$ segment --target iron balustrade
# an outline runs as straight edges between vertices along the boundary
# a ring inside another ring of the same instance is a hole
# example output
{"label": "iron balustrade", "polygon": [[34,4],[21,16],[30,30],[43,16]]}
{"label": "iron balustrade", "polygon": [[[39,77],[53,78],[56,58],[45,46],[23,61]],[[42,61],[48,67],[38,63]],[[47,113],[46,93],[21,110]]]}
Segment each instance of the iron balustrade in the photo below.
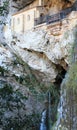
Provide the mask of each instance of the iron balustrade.
{"label": "iron balustrade", "polygon": [[73,7],[69,7],[63,10],[56,14],[52,15],[46,14],[48,15],[41,16],[37,18],[35,18],[34,23],[35,26],[38,25],[45,23],[49,24],[52,23],[57,22],[65,18],[67,18],[65,17],[73,11],[77,11],[77,1],[71,6]]}
{"label": "iron balustrade", "polygon": [[50,17],[50,14],[47,18],[47,19],[46,23],[49,24],[55,22],[60,21],[61,17],[60,19],[60,13],[52,15]]}

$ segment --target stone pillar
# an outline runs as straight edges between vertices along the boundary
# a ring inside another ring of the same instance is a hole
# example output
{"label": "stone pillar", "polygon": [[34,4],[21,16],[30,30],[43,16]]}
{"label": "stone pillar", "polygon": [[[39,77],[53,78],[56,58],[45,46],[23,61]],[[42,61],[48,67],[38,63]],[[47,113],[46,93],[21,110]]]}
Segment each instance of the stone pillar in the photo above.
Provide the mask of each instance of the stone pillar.
{"label": "stone pillar", "polygon": [[39,0],[39,6],[43,6],[44,4],[44,0]]}

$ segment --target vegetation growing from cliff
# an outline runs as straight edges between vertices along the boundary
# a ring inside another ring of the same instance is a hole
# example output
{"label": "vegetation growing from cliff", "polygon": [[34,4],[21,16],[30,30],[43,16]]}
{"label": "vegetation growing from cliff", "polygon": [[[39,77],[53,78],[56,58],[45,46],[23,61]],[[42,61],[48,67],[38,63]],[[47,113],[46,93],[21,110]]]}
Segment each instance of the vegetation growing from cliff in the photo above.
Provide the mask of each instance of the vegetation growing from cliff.
{"label": "vegetation growing from cliff", "polygon": [[[2,128],[4,130],[23,130],[23,127],[25,127],[25,129],[30,130],[32,130],[34,127],[38,127],[40,118],[39,114],[34,113],[30,115],[26,115],[26,108],[25,103],[28,98],[24,95],[18,90],[14,91],[13,88],[14,87],[9,84],[3,81],[0,81],[0,128]],[[37,129],[39,128],[35,128]]]}
{"label": "vegetation growing from cliff", "polygon": [[5,68],[0,66],[0,76],[4,76],[6,72],[7,74],[8,71],[4,69]]}
{"label": "vegetation growing from cliff", "polygon": [[[62,124],[60,125],[62,130],[64,130],[64,127],[70,130],[76,130],[77,128],[77,123],[76,119],[77,115],[77,60],[76,62],[74,61],[71,65],[69,69],[64,82],[63,81],[62,89],[64,90],[62,90],[64,98],[64,102],[63,111],[64,113],[62,114],[63,118],[62,116],[60,123]],[[63,92],[64,91],[66,92]]]}
{"label": "vegetation growing from cliff", "polygon": [[70,53],[71,53],[70,60],[71,58],[70,62],[70,66],[68,71],[66,80],[65,85],[66,86],[64,86],[66,90],[65,89],[66,93],[66,95],[65,99],[66,97],[65,101],[66,99],[66,104],[65,109],[67,109],[66,113],[65,111],[66,115],[66,119],[62,121],[63,125],[67,127],[69,129],[77,129],[77,123],[76,119],[77,115],[77,27],[76,25],[74,32],[75,39],[74,41],[73,48],[72,46]]}
{"label": "vegetation growing from cliff", "polygon": [[74,42],[70,50],[70,66],[68,72],[68,80],[66,84],[67,86],[67,88],[71,89],[76,92],[77,92],[77,24],[74,28],[73,32],[74,34]]}
{"label": "vegetation growing from cliff", "polygon": [[67,85],[70,89],[72,89],[77,92],[77,62],[76,62],[72,64],[70,68],[68,74],[69,72],[69,75]]}
{"label": "vegetation growing from cliff", "polygon": [[[2,99],[1,110],[1,116],[2,120],[1,124],[3,125],[4,129],[5,130],[10,130],[12,127],[15,130],[22,130],[23,125],[27,130],[32,130],[32,128],[36,126],[38,129],[38,125],[40,121],[40,115],[38,113],[34,113],[28,116],[25,114],[26,112],[26,110],[22,101],[25,100],[27,100],[25,96],[24,98],[24,95],[19,92],[21,91],[13,91],[13,87],[7,84],[0,89],[0,94]],[[16,58],[12,64],[14,65],[12,66],[18,66],[16,65],[21,64],[23,68],[24,72],[28,75],[23,75],[19,77],[19,76],[17,77],[16,75],[12,75],[12,78],[15,78],[18,83],[25,87],[29,88],[29,92],[36,97],[33,98],[37,99],[35,103],[37,102],[39,105],[39,101],[41,104],[45,102],[44,101],[46,97],[45,97],[43,97],[43,94],[45,94],[45,96],[47,96],[47,92],[50,91],[51,95],[51,107],[52,112],[51,116],[52,124],[56,121],[56,114],[54,113],[57,113],[57,108],[59,97],[59,88],[51,84],[52,85],[47,85],[47,86],[39,82],[34,75],[31,69],[21,58],[16,56]],[[14,114],[14,112],[16,110],[16,117],[14,118],[11,117],[13,116],[8,117],[9,113],[13,112],[12,114]],[[1,72],[1,76],[3,76],[5,75],[5,71],[1,66],[0,70]],[[24,109],[24,116],[22,117],[20,113],[22,108],[23,109]],[[20,89],[22,89],[21,87]],[[40,95],[41,93],[41,97]]]}
{"label": "vegetation growing from cliff", "polygon": [[8,5],[9,7],[9,1],[7,0],[5,2],[4,1],[2,6],[0,6],[0,16],[5,16],[3,15],[8,14],[9,10]]}
{"label": "vegetation growing from cliff", "polygon": [[[6,16],[9,12],[9,1],[7,0],[5,2],[4,1],[2,6],[0,6],[0,17],[3,16],[5,16],[6,18]],[[0,20],[0,24],[5,24],[5,20],[4,22],[1,18]]]}
{"label": "vegetation growing from cliff", "polygon": [[[38,129],[40,120],[40,116],[42,116],[37,112],[38,113],[33,112],[32,114],[28,115],[26,113],[26,108],[25,103],[28,97],[24,96],[22,92],[21,93],[21,89],[24,89],[20,87],[19,89],[14,90],[15,86],[12,86],[12,82],[11,84],[5,83],[5,81],[2,82],[1,80],[0,93],[0,98],[1,96],[0,105],[0,127],[4,129],[5,130],[9,130],[14,129],[12,130],[17,130],[21,129],[19,130],[25,129],[29,130]],[[28,64],[26,64],[19,58],[17,58],[13,63],[14,66],[18,65],[16,64],[21,64],[23,68],[25,73],[27,73],[26,77],[25,75],[18,77],[15,75],[11,75],[11,77],[14,81],[18,82],[18,85],[19,83],[22,87],[24,86],[28,88],[29,88],[29,92],[33,97],[34,95],[34,97],[33,101],[35,99],[37,103],[42,102],[43,102],[43,100],[40,96],[38,100],[38,101],[36,100],[37,94],[38,92],[39,94],[39,88],[40,84],[37,80],[33,75],[31,72],[31,71],[27,65]],[[7,71],[2,67],[0,67],[0,76],[5,78],[6,81],[7,76],[6,75],[10,76],[9,73],[9,71]],[[33,107],[35,106],[30,106]]]}

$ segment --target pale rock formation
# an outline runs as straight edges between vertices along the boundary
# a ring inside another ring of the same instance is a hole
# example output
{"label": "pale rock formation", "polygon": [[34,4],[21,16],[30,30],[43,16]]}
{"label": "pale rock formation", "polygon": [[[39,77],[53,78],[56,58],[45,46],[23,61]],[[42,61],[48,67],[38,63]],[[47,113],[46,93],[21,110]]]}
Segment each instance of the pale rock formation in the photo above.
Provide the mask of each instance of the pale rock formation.
{"label": "pale rock formation", "polygon": [[[6,47],[5,47],[1,45],[0,47],[0,67],[2,67],[4,70],[8,71],[8,74],[10,76],[13,75],[13,74],[19,77],[22,76],[24,74],[26,76],[26,73],[24,73],[24,68],[19,63],[16,62],[16,58],[10,48],[6,45]],[[16,62],[16,63],[15,62]],[[5,74],[6,75],[6,74]],[[10,74],[10,75],[9,74]]]}
{"label": "pale rock formation", "polygon": [[[6,29],[3,24],[0,27],[0,43],[4,43],[5,46],[0,45],[0,67],[4,68],[4,69],[9,71],[9,77],[14,74],[15,75],[19,77],[25,75],[26,77],[26,71],[25,73],[24,68],[23,64],[22,67],[19,63],[15,63],[16,59],[15,55],[16,56],[23,60],[22,61],[23,63],[27,63],[30,67],[37,78],[41,81],[48,84],[47,82],[55,82],[57,75],[59,75],[62,70],[62,69],[67,70],[67,65],[69,65],[69,51],[74,42],[75,38],[74,31],[73,27],[74,28],[77,22],[77,13],[73,11],[62,23],[61,28],[59,36],[57,32],[56,32],[53,34],[52,30],[44,30],[38,29],[32,30],[24,34],[19,34],[21,35],[16,34],[12,39],[11,34],[10,27]],[[27,91],[25,86],[23,87],[22,85],[22,87],[18,84],[14,83],[13,76],[10,82],[11,84],[15,85],[14,89],[17,90],[20,88],[23,94],[24,91],[25,95]],[[32,107],[31,104],[32,95],[28,101],[27,100],[26,107],[27,111],[29,114],[32,110],[30,109],[35,109],[35,101]],[[9,25],[10,21],[11,15],[9,14],[7,18],[3,17],[3,20],[8,22]],[[59,108],[59,113],[62,117],[63,108],[62,107],[63,103],[62,105],[61,103],[61,108]],[[65,26],[67,22],[68,20],[68,25],[67,27]],[[4,79],[9,78],[6,75],[6,78],[4,76]],[[4,116],[9,117],[10,113],[9,114],[7,115]],[[61,96],[62,99],[64,103],[64,100],[62,96]],[[9,46],[6,45],[5,40]],[[38,109],[38,111],[41,110],[42,112],[42,109]],[[21,110],[21,115],[23,116],[22,112]],[[60,122],[58,122],[57,125],[58,126]],[[5,124],[4,121],[3,119],[3,124]],[[64,99],[65,97],[67,95],[64,95]],[[39,106],[38,108],[41,106],[39,105],[37,106]],[[2,100],[1,103],[3,103]],[[12,113],[15,114],[15,113],[16,112]],[[59,120],[61,118],[60,116]],[[24,112],[25,114],[25,109]],[[30,103],[29,101],[30,99]]]}
{"label": "pale rock formation", "polygon": [[[16,38],[11,42],[10,46],[16,54],[18,54],[24,61],[25,62],[34,70],[36,70],[44,74],[44,77],[45,79],[42,80],[47,81],[53,82],[58,74],[58,72],[61,70],[57,70],[56,65],[60,65],[62,67],[66,70],[69,63],[68,56],[69,50],[71,47],[74,41],[74,37],[73,32],[72,30],[67,31],[64,33],[59,37],[58,38],[58,42],[56,42],[56,37],[52,35],[49,35],[47,31],[41,30],[36,30],[38,29],[27,32],[26,34],[22,34],[14,36]],[[46,78],[45,77],[46,75]]]}
{"label": "pale rock formation", "polygon": [[[77,14],[74,10],[67,18],[67,19],[63,20],[62,23],[60,33],[62,34],[58,35],[58,32],[56,36],[53,34],[51,34],[49,33],[50,29],[48,30],[36,29],[38,28],[29,31],[25,33],[21,34],[14,34],[12,40],[10,45],[9,43],[9,45],[14,52],[20,57],[22,58],[24,62],[25,62],[34,70],[39,72],[38,76],[39,75],[41,74],[41,77],[43,74],[42,81],[51,82],[55,82],[55,79],[58,74],[62,70],[57,69],[57,65],[61,66],[63,69],[67,70],[67,66],[69,65],[69,51],[73,44],[75,39],[74,33],[74,29],[73,28],[75,27],[77,19]],[[68,19],[68,24],[67,26],[67,21]]]}
{"label": "pale rock formation", "polygon": [[[39,29],[36,28],[29,31],[23,34],[17,35],[19,34],[14,35],[12,39],[12,37],[10,25],[10,21],[12,10],[10,10],[10,12],[6,19],[7,26],[4,26],[3,24],[3,35],[5,39],[5,42],[7,39],[8,44],[11,48],[13,52],[17,54],[19,57],[33,69],[33,71],[37,71],[38,73],[39,74],[35,73],[35,74],[38,78],[42,76],[42,81],[51,82],[55,82],[55,78],[57,77],[58,73],[59,73],[63,70],[61,68],[67,70],[67,66],[69,65],[69,61],[68,57],[69,50],[71,47],[74,41],[74,35],[72,29],[75,27],[77,19],[77,13],[73,11],[65,20],[61,21],[61,25],[58,26],[61,28],[59,32],[55,31],[53,34],[52,28],[46,30],[42,29],[39,28]],[[57,66],[58,66],[62,67],[59,69],[59,67],[57,70]],[[15,4],[13,1],[11,4]],[[68,20],[68,24],[67,22]],[[59,33],[60,31],[60,35]]]}

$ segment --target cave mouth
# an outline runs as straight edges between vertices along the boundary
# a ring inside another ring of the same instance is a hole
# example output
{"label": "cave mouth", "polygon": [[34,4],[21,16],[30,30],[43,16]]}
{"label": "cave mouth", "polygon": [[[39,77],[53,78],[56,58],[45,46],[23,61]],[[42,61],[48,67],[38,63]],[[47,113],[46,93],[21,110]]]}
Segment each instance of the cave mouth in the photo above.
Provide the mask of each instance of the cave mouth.
{"label": "cave mouth", "polygon": [[62,67],[60,65],[56,65],[58,66],[56,67],[60,69],[60,71],[56,77],[55,82],[54,84],[58,86],[60,86],[64,78],[67,71]]}
{"label": "cave mouth", "polygon": [[66,72],[66,70],[62,67],[59,65],[56,67],[61,70],[60,71],[56,77],[55,82],[53,85],[54,86],[50,88],[51,98],[51,121],[52,127],[54,125],[57,120],[57,113],[58,105],[60,101],[60,96],[61,84],[65,76]]}

